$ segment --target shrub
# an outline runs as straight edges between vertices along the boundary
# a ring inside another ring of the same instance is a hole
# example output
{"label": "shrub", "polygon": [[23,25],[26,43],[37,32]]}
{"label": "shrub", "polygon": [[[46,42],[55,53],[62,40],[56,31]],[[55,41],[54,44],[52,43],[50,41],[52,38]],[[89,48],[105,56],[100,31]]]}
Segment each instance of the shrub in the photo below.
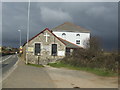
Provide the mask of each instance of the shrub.
{"label": "shrub", "polygon": [[104,52],[100,50],[97,39],[93,38],[90,42],[89,44],[92,46],[85,49],[77,49],[73,51],[72,55],[66,57],[61,61],[64,63],[66,63],[74,66],[83,67],[98,68],[103,69],[107,71],[107,70],[115,72],[118,72],[118,53],[114,52],[109,53],[107,54]]}

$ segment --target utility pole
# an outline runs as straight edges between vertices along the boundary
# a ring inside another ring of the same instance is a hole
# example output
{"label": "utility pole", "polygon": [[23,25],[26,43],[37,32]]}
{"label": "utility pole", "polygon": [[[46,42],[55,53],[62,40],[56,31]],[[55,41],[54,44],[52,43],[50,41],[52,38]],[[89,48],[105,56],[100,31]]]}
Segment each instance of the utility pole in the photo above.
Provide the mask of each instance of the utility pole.
{"label": "utility pole", "polygon": [[21,55],[22,51],[21,40],[21,30],[17,30],[20,32],[20,41],[19,52]]}
{"label": "utility pole", "polygon": [[20,32],[20,47],[21,45],[21,30],[17,30]]}
{"label": "utility pole", "polygon": [[30,10],[30,0],[29,0],[28,5],[28,16],[27,29],[27,38],[26,51],[26,64],[28,64],[28,55],[27,57],[28,53],[28,47],[29,35],[29,22]]}

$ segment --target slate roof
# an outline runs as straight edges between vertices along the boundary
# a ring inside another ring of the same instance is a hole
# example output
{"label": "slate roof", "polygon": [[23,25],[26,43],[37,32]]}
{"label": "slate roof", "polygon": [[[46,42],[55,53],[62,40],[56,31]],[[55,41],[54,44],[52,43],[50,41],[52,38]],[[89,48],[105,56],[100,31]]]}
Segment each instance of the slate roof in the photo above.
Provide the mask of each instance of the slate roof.
{"label": "slate roof", "polygon": [[62,42],[64,42],[67,48],[83,48],[75,44],[63,39],[58,37]]}
{"label": "slate roof", "polygon": [[75,32],[80,32],[89,33],[90,31],[81,27],[74,24],[70,22],[65,22],[65,23],[58,26],[52,29],[52,31],[62,31]]}
{"label": "slate roof", "polygon": [[[68,41],[56,36],[56,35],[52,33],[51,30],[50,30],[47,28],[45,29],[33,37],[28,41],[29,42],[35,38],[39,35],[46,30],[47,30],[51,33],[53,34],[51,35],[53,35],[57,38],[68,48],[83,48],[79,46]],[[27,42],[23,44],[23,46],[27,43]]]}

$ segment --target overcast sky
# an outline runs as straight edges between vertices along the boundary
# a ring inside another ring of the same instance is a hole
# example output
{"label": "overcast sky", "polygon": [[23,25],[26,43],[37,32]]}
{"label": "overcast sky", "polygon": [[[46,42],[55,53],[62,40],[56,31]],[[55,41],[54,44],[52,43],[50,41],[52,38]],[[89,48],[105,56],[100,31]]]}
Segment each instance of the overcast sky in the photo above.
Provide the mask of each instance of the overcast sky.
{"label": "overcast sky", "polygon": [[[75,24],[90,30],[92,36],[98,36],[101,40],[102,48],[112,50],[117,48],[118,42],[118,3],[116,2],[110,2],[112,3],[104,2],[95,2],[97,3],[91,2],[77,2],[73,3],[63,2],[59,2],[55,3],[53,2],[47,3],[49,2],[44,3],[40,2],[33,2],[31,3],[30,14],[30,38],[32,37],[47,27],[51,29],[67,21],[71,22]],[[3,45],[15,47],[18,47],[19,45],[19,34],[18,30],[20,29],[22,32],[22,43],[23,45],[26,41],[27,23],[27,8],[28,3],[26,2],[21,3],[17,2],[18,3],[13,2],[9,3],[7,2],[5,3],[4,1],[2,8],[2,18],[3,20],[2,25]]]}

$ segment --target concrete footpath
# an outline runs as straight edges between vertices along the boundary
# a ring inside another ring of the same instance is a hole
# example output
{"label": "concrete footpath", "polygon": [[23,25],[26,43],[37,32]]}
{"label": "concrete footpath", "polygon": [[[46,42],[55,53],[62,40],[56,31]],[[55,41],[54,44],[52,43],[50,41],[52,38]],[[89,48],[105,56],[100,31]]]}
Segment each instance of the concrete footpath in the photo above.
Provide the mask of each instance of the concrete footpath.
{"label": "concrete footpath", "polygon": [[76,88],[74,87],[81,88],[118,88],[118,77],[104,77],[98,76],[94,74],[82,71],[75,70],[71,70],[63,68],[57,68],[49,67],[49,66],[38,68],[40,67],[35,67],[27,65],[25,65],[23,61],[20,60],[18,64],[16,69],[3,81],[3,88]]}
{"label": "concrete footpath", "polygon": [[45,70],[41,68],[31,66],[25,65],[23,61],[20,60],[18,63],[17,68],[13,71],[14,72],[9,75],[11,76],[6,77],[8,78],[4,80],[2,84],[2,88],[46,88],[44,87],[49,88],[56,88],[56,86],[57,85],[53,84],[52,80]]}

